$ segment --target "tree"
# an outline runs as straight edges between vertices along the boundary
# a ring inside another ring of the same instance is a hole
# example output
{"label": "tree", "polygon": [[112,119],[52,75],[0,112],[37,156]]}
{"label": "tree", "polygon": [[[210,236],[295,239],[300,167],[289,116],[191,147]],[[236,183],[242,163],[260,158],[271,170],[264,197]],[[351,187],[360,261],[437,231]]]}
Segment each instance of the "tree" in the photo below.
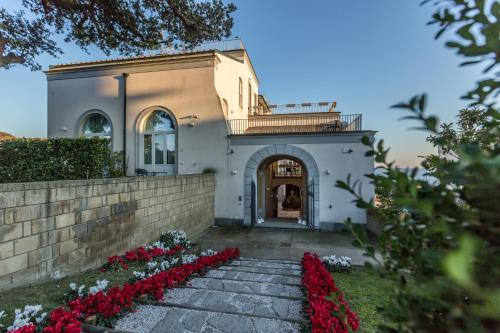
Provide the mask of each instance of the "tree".
{"label": "tree", "polygon": [[[407,102],[396,104],[394,108],[407,110],[411,114],[403,118],[418,121],[419,129],[430,133],[428,141],[448,154],[453,154],[454,159],[443,155],[428,156],[420,166],[437,178],[437,182],[432,184],[417,177],[418,167],[408,172],[395,167],[395,163],[387,160],[388,150],[381,139],[374,148],[368,137],[362,142],[370,148],[366,156],[373,156],[382,172],[367,175],[379,193],[386,194],[386,200],[381,208],[363,199],[357,183],[338,181],[337,186],[354,194],[357,207],[373,209],[383,224],[376,246],[370,246],[366,241],[366,233],[357,225],[346,222],[356,237],[355,244],[365,249],[365,254],[380,263],[379,269],[382,274],[398,281],[390,301],[380,308],[386,321],[380,329],[387,332],[498,332],[500,327],[500,205],[500,113],[497,108],[499,88],[498,73],[487,76],[499,68],[500,56],[498,38],[500,31],[500,4],[494,1],[472,0],[434,0],[436,11],[431,22],[442,26],[436,37],[455,32],[459,40],[448,42],[447,46],[456,49],[460,55],[469,58],[462,65],[487,63],[485,70],[486,77],[481,79],[472,91],[463,96],[471,102],[468,109],[459,112],[457,126],[444,123],[439,131],[438,117],[426,114],[427,98],[425,94],[415,96]],[[383,259],[375,256],[378,251]]]}
{"label": "tree", "polygon": [[0,141],[7,140],[15,139],[15,136],[9,133],[0,131]]}
{"label": "tree", "polygon": [[89,46],[96,45],[108,56],[112,50],[127,56],[141,54],[146,50],[158,49],[163,46],[176,47],[180,45],[191,48],[206,40],[219,40],[230,35],[233,24],[231,13],[237,9],[233,3],[224,5],[221,0],[198,1],[194,0],[23,0],[22,5],[30,13],[29,18],[23,10],[12,13],[7,12],[4,8],[0,8],[0,68],[7,69],[16,64],[20,64],[29,67],[33,70],[38,70],[42,67],[35,61],[38,55],[45,53],[55,56],[63,53],[53,38],[56,35],[64,35],[64,41],[75,43],[85,51]]}

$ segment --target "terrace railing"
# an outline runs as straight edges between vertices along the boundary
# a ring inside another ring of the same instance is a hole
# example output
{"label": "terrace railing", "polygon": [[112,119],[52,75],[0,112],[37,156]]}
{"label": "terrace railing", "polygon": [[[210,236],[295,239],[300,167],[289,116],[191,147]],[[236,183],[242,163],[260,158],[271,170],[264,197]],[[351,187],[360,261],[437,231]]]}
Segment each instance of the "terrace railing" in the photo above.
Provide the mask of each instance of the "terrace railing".
{"label": "terrace railing", "polygon": [[361,114],[347,115],[343,115],[333,112],[322,112],[324,113],[306,114],[293,114],[271,115],[251,116],[247,119],[235,119],[226,121],[231,135],[277,134],[310,133],[332,133],[339,132],[362,131],[362,118]]}
{"label": "terrace railing", "polygon": [[225,51],[238,50],[245,49],[242,40],[238,39],[227,39],[229,40],[213,41],[206,42],[192,48],[185,48],[181,47],[177,48],[171,47],[165,47],[161,49],[161,54],[171,55],[187,53],[191,53],[209,51],[215,50],[220,51]]}

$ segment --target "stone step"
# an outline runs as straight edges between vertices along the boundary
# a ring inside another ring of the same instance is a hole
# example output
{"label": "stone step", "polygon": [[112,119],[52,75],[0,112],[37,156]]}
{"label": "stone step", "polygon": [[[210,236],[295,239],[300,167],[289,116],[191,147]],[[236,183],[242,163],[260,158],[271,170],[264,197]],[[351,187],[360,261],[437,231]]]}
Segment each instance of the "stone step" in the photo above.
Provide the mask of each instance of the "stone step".
{"label": "stone step", "polygon": [[241,294],[233,292],[201,289],[181,288],[175,288],[168,291],[161,302],[166,305],[180,306],[199,310],[201,309],[215,312],[219,312],[243,315],[250,315],[299,322],[304,320],[302,313],[303,302],[300,300],[293,300],[270,296],[263,296],[247,294]]}
{"label": "stone step", "polygon": [[239,260],[251,261],[264,262],[278,263],[291,264],[301,265],[301,262],[299,261],[288,260],[280,259],[263,259],[244,257],[240,257]]}
{"label": "stone step", "polygon": [[239,271],[223,270],[216,269],[208,272],[204,277],[211,278],[217,278],[229,280],[246,281],[261,282],[265,282],[298,286],[302,285],[301,284],[301,278],[298,276],[291,276],[281,275],[262,273],[238,272]]}
{"label": "stone step", "polygon": [[185,332],[208,333],[222,332],[243,333],[257,332],[258,333],[276,333],[281,332],[292,333],[296,333],[300,332],[301,328],[299,324],[287,321],[253,316],[231,314],[174,307],[170,307],[146,305],[140,305],[135,312],[129,314],[117,322],[114,329],[136,333],[176,333]]}
{"label": "stone step", "polygon": [[305,299],[301,287],[288,285],[264,282],[259,282],[243,281],[219,279],[207,278],[202,277],[200,278],[194,278],[188,282],[189,287],[200,289],[206,289],[251,294],[270,296],[275,296],[294,299]]}
{"label": "stone step", "polygon": [[301,271],[301,265],[299,264],[286,263],[274,262],[265,261],[245,260],[235,260],[228,265],[233,266],[237,266],[254,267],[271,268],[284,269],[297,270]]}
{"label": "stone step", "polygon": [[220,270],[234,271],[254,273],[272,274],[277,275],[296,276],[300,276],[302,275],[301,271],[297,270],[283,269],[277,268],[259,267],[237,266],[225,265],[218,268]]}

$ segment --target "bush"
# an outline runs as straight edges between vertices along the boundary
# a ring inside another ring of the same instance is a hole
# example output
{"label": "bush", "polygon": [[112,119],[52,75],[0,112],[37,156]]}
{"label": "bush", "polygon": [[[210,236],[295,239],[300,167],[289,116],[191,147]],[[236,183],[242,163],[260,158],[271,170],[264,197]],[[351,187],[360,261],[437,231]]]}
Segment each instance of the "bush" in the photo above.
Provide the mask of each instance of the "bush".
{"label": "bush", "polygon": [[95,178],[102,178],[106,169],[109,169],[110,155],[109,140],[101,138],[80,138],[30,139],[22,138],[5,141],[0,141],[0,183],[45,181],[58,180],[69,180]]}
{"label": "bush", "polygon": [[[500,89],[497,72],[489,77],[484,77],[463,97],[473,102],[458,114],[456,124],[442,124],[439,128],[438,117],[426,114],[427,99],[425,94],[413,97],[409,102],[397,104],[393,107],[410,111],[409,115],[404,118],[418,121],[418,128],[429,133],[428,141],[438,148],[438,154],[427,156],[419,166],[437,181],[430,183],[418,177],[419,169],[403,170],[388,158],[388,151],[381,140],[374,147],[367,136],[362,142],[370,148],[365,156],[373,156],[380,172],[367,175],[375,187],[381,201],[380,206],[375,206],[373,200],[367,202],[361,194],[359,181],[338,181],[337,186],[353,193],[358,207],[373,210],[383,227],[375,245],[368,244],[366,233],[357,224],[347,223],[356,237],[355,244],[365,249],[365,254],[381,264],[377,267],[385,278],[395,278],[398,283],[388,302],[380,306],[384,322],[378,330],[385,332],[500,332],[500,112],[497,99]],[[500,64],[498,53],[498,15],[494,18],[490,13],[500,13],[499,2],[435,0],[436,8],[431,22],[441,26],[437,38],[447,31],[456,31],[457,37],[445,44],[467,58],[463,65],[486,63],[485,76]]]}

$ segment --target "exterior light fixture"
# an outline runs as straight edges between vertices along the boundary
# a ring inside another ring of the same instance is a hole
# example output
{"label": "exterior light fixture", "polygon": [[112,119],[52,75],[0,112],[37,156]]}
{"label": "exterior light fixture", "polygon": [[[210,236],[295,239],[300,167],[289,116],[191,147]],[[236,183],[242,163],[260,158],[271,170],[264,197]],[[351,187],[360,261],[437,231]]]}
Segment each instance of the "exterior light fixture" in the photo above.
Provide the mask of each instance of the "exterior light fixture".
{"label": "exterior light fixture", "polygon": [[324,171],[325,175],[329,175],[332,173],[328,170],[326,170]]}
{"label": "exterior light fixture", "polygon": [[60,129],[64,132],[67,132],[68,130],[68,128],[67,127],[63,127]]}
{"label": "exterior light fixture", "polygon": [[343,148],[342,150],[342,154],[343,153],[349,154],[353,152],[353,150],[349,148]]}
{"label": "exterior light fixture", "polygon": [[233,175],[237,175],[238,174],[238,170],[232,170],[231,173]]}

